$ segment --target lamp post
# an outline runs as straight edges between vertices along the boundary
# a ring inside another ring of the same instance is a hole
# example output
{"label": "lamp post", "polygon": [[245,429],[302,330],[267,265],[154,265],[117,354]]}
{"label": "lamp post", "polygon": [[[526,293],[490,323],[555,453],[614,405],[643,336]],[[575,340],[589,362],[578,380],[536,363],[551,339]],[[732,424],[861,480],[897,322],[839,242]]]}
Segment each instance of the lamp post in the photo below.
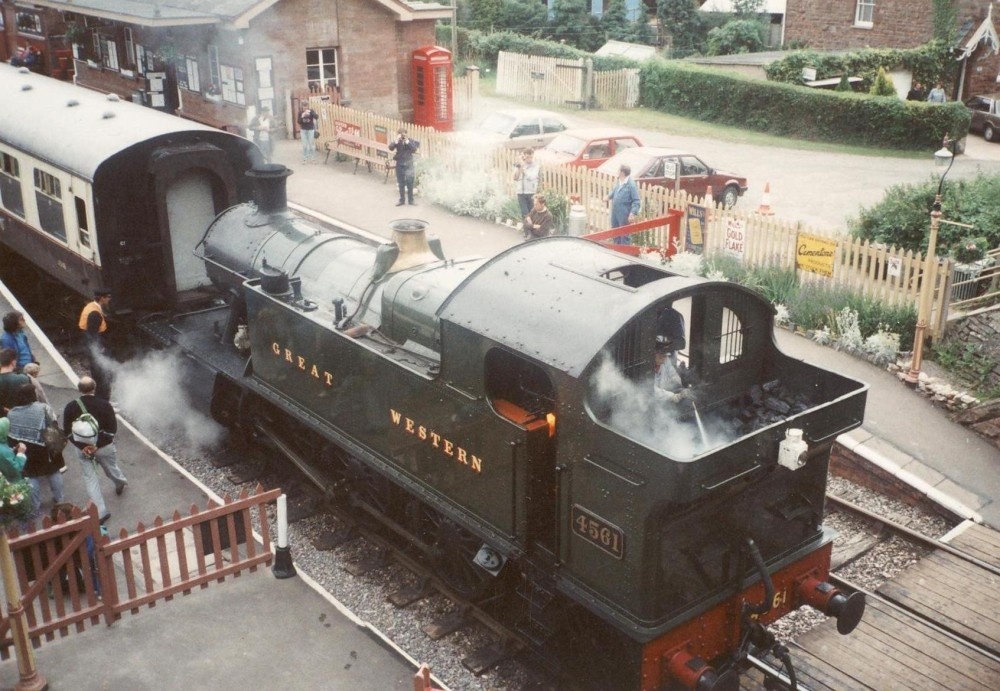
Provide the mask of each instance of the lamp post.
{"label": "lamp post", "polygon": [[932,275],[932,269],[936,267],[936,242],[940,223],[943,182],[954,162],[956,141],[945,136],[942,146],[934,155],[937,167],[947,166],[939,179],[939,183],[930,214],[930,230],[927,253],[925,258],[920,287],[917,322],[914,336],[913,353],[910,368],[903,379],[908,386],[916,387],[921,369],[924,343],[930,314],[931,300],[934,290]]}

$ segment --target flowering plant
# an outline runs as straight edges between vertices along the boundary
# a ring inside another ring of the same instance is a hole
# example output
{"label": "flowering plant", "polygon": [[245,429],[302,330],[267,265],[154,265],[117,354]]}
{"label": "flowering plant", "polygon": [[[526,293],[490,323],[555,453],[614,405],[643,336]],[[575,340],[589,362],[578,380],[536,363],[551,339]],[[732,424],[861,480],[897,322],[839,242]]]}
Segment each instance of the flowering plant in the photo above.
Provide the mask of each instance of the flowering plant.
{"label": "flowering plant", "polygon": [[27,480],[20,480],[16,482],[10,482],[0,476],[0,524],[7,524],[26,521],[32,514],[31,488]]}
{"label": "flowering plant", "polygon": [[964,263],[969,263],[981,260],[985,255],[988,243],[985,237],[968,237],[963,240],[952,249],[952,254],[957,262]]}

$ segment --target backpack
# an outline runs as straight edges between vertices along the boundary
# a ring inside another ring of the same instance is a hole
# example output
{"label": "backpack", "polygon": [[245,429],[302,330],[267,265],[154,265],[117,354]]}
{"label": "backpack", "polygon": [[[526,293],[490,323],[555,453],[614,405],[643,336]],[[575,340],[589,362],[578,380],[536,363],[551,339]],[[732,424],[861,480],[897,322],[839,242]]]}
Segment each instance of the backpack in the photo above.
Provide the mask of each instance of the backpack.
{"label": "backpack", "polygon": [[71,425],[71,431],[74,442],[92,446],[96,446],[100,427],[96,418],[87,411],[81,399],[76,400],[82,412]]}

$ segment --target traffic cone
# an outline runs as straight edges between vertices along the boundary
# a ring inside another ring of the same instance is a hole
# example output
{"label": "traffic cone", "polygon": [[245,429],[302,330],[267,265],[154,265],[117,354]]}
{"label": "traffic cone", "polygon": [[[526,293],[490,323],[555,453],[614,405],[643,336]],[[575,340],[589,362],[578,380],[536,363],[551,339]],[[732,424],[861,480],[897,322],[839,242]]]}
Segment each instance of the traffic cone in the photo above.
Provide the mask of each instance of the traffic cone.
{"label": "traffic cone", "polygon": [[768,181],[765,186],[760,204],[756,212],[758,214],[768,216],[774,214],[770,206],[770,185]]}

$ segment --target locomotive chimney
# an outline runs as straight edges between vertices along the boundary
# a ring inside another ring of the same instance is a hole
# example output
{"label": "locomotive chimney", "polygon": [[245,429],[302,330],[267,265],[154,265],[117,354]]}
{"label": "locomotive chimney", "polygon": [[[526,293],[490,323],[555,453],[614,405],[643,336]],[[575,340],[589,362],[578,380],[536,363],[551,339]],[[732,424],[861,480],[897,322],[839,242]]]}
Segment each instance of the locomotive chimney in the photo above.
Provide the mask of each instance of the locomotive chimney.
{"label": "locomotive chimney", "polygon": [[253,218],[248,219],[248,224],[252,226],[263,225],[269,222],[272,215],[288,212],[287,203],[286,178],[294,172],[279,164],[261,164],[248,171],[246,175],[254,180],[254,198],[257,208]]}
{"label": "locomotive chimney", "polygon": [[392,273],[439,260],[429,246],[426,233],[427,222],[415,219],[400,219],[389,224],[393,231],[392,240],[398,248],[398,255],[393,263],[386,273]]}

